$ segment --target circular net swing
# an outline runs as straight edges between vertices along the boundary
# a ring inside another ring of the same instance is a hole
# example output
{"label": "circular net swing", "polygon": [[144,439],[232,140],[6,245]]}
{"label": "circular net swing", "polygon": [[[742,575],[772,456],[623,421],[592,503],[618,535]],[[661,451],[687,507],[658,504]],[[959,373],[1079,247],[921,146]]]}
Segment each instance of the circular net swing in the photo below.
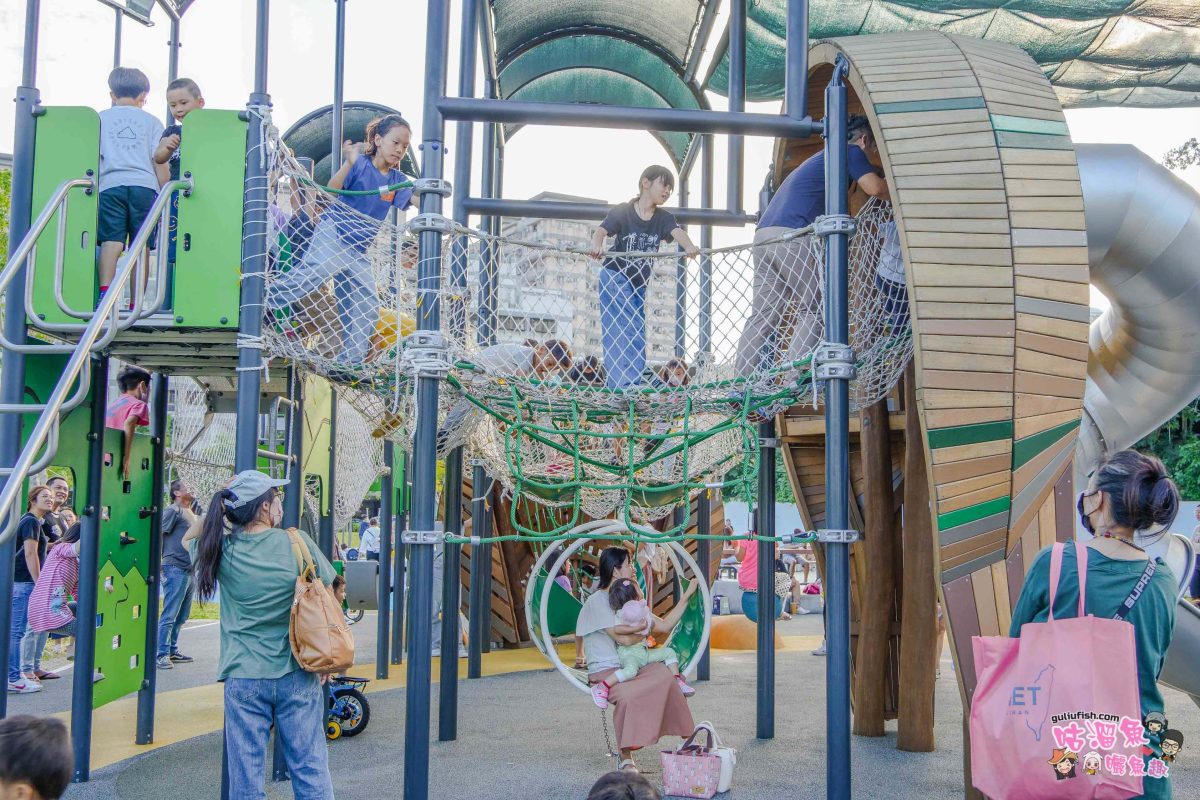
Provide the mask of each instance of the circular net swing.
{"label": "circular net swing", "polygon": [[[460,445],[517,499],[550,508],[549,524],[525,525],[513,502],[512,525],[520,537],[560,537],[587,520],[615,516],[628,526],[658,523],[660,540],[678,539],[683,530],[662,521],[698,491],[754,481],[758,420],[795,404],[820,404],[821,386],[813,381],[813,354],[824,339],[824,240],[805,229],[768,242],[710,250],[689,261],[677,251],[611,254],[598,261],[585,252],[591,224],[519,220],[499,237],[460,227],[444,237],[436,284],[420,286],[416,250],[400,225],[359,214],[335,193],[314,185],[281,142],[268,137],[271,258],[267,279],[264,348],[349,387],[348,398],[371,423],[371,433],[409,447],[418,419],[405,336],[437,306],[450,369],[438,400],[438,454]],[[858,215],[849,250],[850,343],[857,358],[857,376],[851,384],[851,407],[862,408],[887,395],[912,352],[911,330],[903,284],[888,280],[882,263],[894,231],[889,204],[871,200]]]}
{"label": "circular net swing", "polygon": [[[554,638],[573,634],[583,602],[553,580],[580,549],[599,538],[627,539],[631,536],[653,536],[657,532],[642,526],[628,527],[622,522],[610,520],[595,520],[571,530],[571,538],[562,549],[545,548],[532,569],[525,596],[525,615],[531,637],[540,651],[572,685],[584,692],[589,691],[588,672],[565,665],[554,643]],[[698,580],[698,590],[689,598],[682,616],[663,645],[674,649],[679,657],[679,670],[682,675],[692,674],[704,653],[710,633],[712,604],[708,585],[694,559],[679,542],[668,542],[666,553],[684,590],[693,581]],[[647,581],[638,569],[638,581],[645,594]]]}

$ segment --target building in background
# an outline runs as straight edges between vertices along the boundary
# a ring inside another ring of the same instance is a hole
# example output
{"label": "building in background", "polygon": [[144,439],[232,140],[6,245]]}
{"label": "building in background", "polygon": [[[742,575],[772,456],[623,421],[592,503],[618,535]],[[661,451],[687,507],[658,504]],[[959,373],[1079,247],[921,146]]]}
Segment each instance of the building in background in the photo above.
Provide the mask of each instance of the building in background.
{"label": "building in background", "polygon": [[[497,305],[497,341],[502,342],[521,342],[528,339],[560,338],[571,344],[574,355],[602,355],[598,295],[599,262],[558,252],[506,246],[500,258]],[[646,300],[647,322],[647,357],[651,364],[663,362],[674,354],[677,262],[673,259],[658,259],[648,282]],[[505,218],[501,234],[507,239],[549,245],[560,250],[569,249],[586,250],[597,223],[573,220]],[[543,191],[531,199],[564,202],[601,203],[605,201]]]}

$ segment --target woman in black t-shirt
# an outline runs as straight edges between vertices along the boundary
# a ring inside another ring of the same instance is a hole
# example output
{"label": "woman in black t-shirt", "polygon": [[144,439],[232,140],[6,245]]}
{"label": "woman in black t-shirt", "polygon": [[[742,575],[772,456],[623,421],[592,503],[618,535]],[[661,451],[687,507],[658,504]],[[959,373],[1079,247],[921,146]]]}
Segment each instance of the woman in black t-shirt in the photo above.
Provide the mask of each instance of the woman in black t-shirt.
{"label": "woman in black t-shirt", "polygon": [[29,491],[27,512],[18,523],[10,622],[10,644],[8,666],[8,692],[13,693],[27,693],[40,691],[41,685],[34,679],[26,679],[21,673],[21,641],[26,631],[27,623],[28,602],[45,556],[46,540],[43,525],[44,518],[53,510],[55,499],[52,491],[48,486],[35,486]]}
{"label": "woman in black t-shirt", "polygon": [[604,239],[611,235],[615,240],[599,276],[599,291],[602,343],[607,384],[611,389],[635,386],[641,383],[646,357],[645,286],[653,270],[654,258],[618,258],[613,253],[658,251],[662,241],[673,240],[681,246],[688,257],[695,257],[700,251],[671,213],[659,208],[670,196],[674,186],[674,176],[666,167],[652,166],[644,170],[639,180],[639,196],[612,209],[593,235],[590,255],[600,259],[604,254]]}

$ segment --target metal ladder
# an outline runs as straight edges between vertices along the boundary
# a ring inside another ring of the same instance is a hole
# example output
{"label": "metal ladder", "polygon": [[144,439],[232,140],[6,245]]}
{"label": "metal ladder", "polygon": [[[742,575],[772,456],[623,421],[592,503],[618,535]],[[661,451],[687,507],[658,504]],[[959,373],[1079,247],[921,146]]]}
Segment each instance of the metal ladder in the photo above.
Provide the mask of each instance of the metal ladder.
{"label": "metal ladder", "polygon": [[[190,177],[166,182],[159,190],[146,218],[120,260],[110,287],[94,310],[70,309],[63,296],[68,206],[69,196],[77,189],[89,194],[97,190],[97,180],[90,170],[85,177],[69,179],[59,185],[0,272],[0,296],[7,302],[14,301],[8,290],[15,276],[25,268],[24,310],[31,327],[57,338],[79,335],[77,342],[55,343],[39,339],[28,342],[10,342],[0,330],[0,349],[25,355],[72,354],[48,399],[41,404],[0,404],[0,414],[39,414],[36,422],[14,466],[0,468],[0,476],[7,479],[0,494],[0,545],[14,536],[21,515],[18,502],[27,477],[51,464],[58,448],[61,417],[84,402],[91,389],[90,357],[108,347],[119,334],[155,312],[165,301],[167,270],[167,238],[170,197],[176,191],[191,192],[194,183]],[[55,301],[61,311],[80,323],[51,323],[40,319],[32,304],[38,242],[57,212],[53,285]],[[156,225],[160,225],[157,253],[153,266],[144,257]],[[118,304],[126,288],[132,289],[132,308],[123,311]],[[151,268],[155,275],[155,293],[147,299],[145,289]]]}

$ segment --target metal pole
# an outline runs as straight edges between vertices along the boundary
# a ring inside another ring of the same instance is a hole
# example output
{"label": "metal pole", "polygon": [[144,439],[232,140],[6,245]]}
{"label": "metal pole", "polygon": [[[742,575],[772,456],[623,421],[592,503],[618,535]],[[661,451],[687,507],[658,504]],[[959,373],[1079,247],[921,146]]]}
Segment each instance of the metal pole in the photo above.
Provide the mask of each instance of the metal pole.
{"label": "metal pole", "polygon": [[257,468],[259,406],[263,363],[261,350],[254,344],[261,338],[268,242],[268,178],[263,157],[265,144],[264,111],[271,103],[267,88],[269,0],[257,0],[254,90],[248,100],[249,129],[247,142],[242,257],[241,309],[239,323],[240,338],[236,414],[235,470],[239,472]]}
{"label": "metal pole", "polygon": [[[418,420],[414,443],[411,527],[405,536],[412,544],[412,585],[406,695],[404,774],[403,786],[405,800],[427,800],[429,793],[429,740],[431,661],[432,588],[434,547],[439,539],[434,532],[436,481],[436,444],[439,377],[427,371],[417,375]],[[444,122],[436,102],[446,94],[449,6],[444,0],[428,0],[422,146],[424,177],[442,179],[444,162]],[[419,296],[418,333],[436,333],[440,326],[438,292],[440,285],[441,237],[437,230],[426,229],[419,232]],[[420,194],[420,215],[442,215],[443,197],[433,191]]]}
{"label": "metal pole", "polygon": [[[235,433],[235,472],[257,469],[258,429],[263,358],[257,343],[261,338],[268,245],[268,179],[264,157],[266,144],[264,112],[272,104],[267,88],[269,29],[269,0],[257,0],[256,14],[254,88],[247,102],[248,127],[245,177],[239,329],[238,368]],[[228,799],[228,743],[223,734],[221,800]]]}
{"label": "metal pole", "polygon": [[[712,261],[710,255],[702,255],[700,261],[699,286],[699,357],[706,360],[712,355]],[[701,206],[706,209],[711,208],[713,201],[713,161],[714,143],[711,135],[704,135],[698,144],[701,148]],[[707,491],[700,496],[697,506],[697,534],[710,536],[711,501]],[[701,538],[698,543],[698,556],[707,581],[711,556],[710,551],[711,541]],[[707,643],[697,669],[697,677],[701,680],[708,680],[710,676],[710,648]],[[700,248],[705,249],[712,248],[712,226],[705,224],[700,227]]]}
{"label": "metal pole", "polygon": [[288,432],[289,482],[284,496],[283,509],[285,526],[298,527],[301,521],[305,483],[303,472],[304,406],[304,377],[297,368],[291,367],[288,372],[289,396],[291,402],[288,413]]}
{"label": "metal pole", "polygon": [[[829,800],[849,800],[851,793],[850,770],[851,760],[850,737],[850,639],[849,544],[830,542],[826,546],[827,643],[827,785]],[[849,529],[849,419],[848,378],[831,378],[826,383],[825,393],[827,524],[832,531]],[[846,138],[847,132],[847,92],[844,82],[848,64],[839,55],[831,82],[825,92],[826,160],[825,214],[848,215]],[[847,266],[848,262],[848,234],[835,233],[827,236],[825,260],[826,276],[826,337],[831,344],[848,344]]]}
{"label": "metal pole", "polygon": [[792,119],[801,120],[807,116],[808,52],[809,42],[808,0],[788,0],[787,9],[785,69],[785,114]]}
{"label": "metal pole", "polygon": [[152,477],[152,499],[148,564],[148,601],[145,614],[146,620],[145,648],[143,658],[143,681],[138,693],[136,744],[149,744],[153,742],[157,667],[158,629],[160,613],[158,598],[161,581],[162,519],[164,496],[166,425],[167,419],[169,378],[161,372],[155,372],[152,377],[151,397],[152,407],[151,419],[152,455],[151,463]]}
{"label": "metal pole", "polygon": [[[491,653],[491,599],[493,595],[493,543],[487,542],[481,546],[483,574],[483,593],[485,613],[485,622],[483,628],[482,653]],[[498,283],[498,268],[500,253],[498,247],[492,247],[489,251],[489,269],[491,284],[488,312],[490,316],[489,328],[491,335],[490,344],[494,344],[496,337],[496,312],[497,304],[496,287]],[[503,196],[505,145],[503,126],[496,125],[495,166],[493,172],[492,196],[498,199]],[[490,221],[490,232],[495,238],[502,234],[502,215],[494,215]],[[491,532],[491,521],[489,520],[489,532]]]}
{"label": "metal pole", "polygon": [[168,67],[168,84],[178,78],[179,56],[179,50],[181,46],[180,37],[180,33],[181,21],[178,17],[172,16],[170,22],[170,39],[168,43],[169,50]]}
{"label": "metal pole", "polygon": [[343,101],[345,65],[346,0],[334,0],[336,7],[335,30],[334,83],[332,113],[330,174],[335,173],[342,165],[341,149],[343,138]]}
{"label": "metal pole", "polygon": [[[33,168],[36,121],[35,111],[40,102],[40,92],[35,88],[40,0],[27,0],[21,84],[17,89],[15,103],[14,149],[10,199],[9,243],[14,249],[28,232],[32,218]],[[5,378],[0,384],[0,403],[17,404],[24,401],[25,368],[24,355],[6,349],[1,356],[0,372]],[[21,448],[22,415],[4,413],[0,418],[0,466],[10,467],[16,464]],[[24,342],[26,337],[25,313],[21,302],[5,303],[3,325],[5,338],[11,342]],[[11,624],[11,603],[6,599],[12,597],[13,569],[0,569],[0,632],[7,634]],[[10,298],[24,297],[27,269],[22,265],[9,285]],[[12,565],[15,558],[15,536],[0,546],[0,564]],[[8,635],[0,635],[0,663],[8,664],[9,644]],[[0,719],[7,714],[7,692],[0,694]]]}
{"label": "metal pole", "polygon": [[329,423],[328,476],[327,484],[324,489],[328,504],[328,513],[321,516],[319,525],[318,538],[319,548],[328,560],[332,560],[334,551],[334,522],[337,493],[336,486],[338,419],[338,397],[337,388],[331,384],[331,399]]}
{"label": "metal pole", "polygon": [[[457,738],[459,625],[461,545],[448,543],[444,547],[443,564],[440,674],[439,679],[439,741],[453,741]],[[446,457],[444,489],[444,530],[448,533],[460,534],[462,528],[463,448],[456,448]]]}
{"label": "metal pole", "polygon": [[[775,719],[775,612],[774,575],[775,545],[773,541],[759,540],[757,585],[758,605],[757,640],[757,739],[774,739]],[[758,536],[775,536],[775,455],[776,451],[775,424],[773,419],[759,425],[759,465],[757,529]]]}
{"label": "metal pole", "polygon": [[[745,109],[746,73],[746,20],[747,0],[731,0],[729,13],[728,76],[728,107],[730,112],[742,113]],[[744,138],[740,135],[729,135],[728,147],[727,208],[731,211],[741,211],[743,206]]]}
{"label": "metal pole", "polygon": [[[681,256],[676,260],[676,282],[674,348],[674,355],[678,358],[683,358],[686,354],[687,292],[687,274],[688,262],[685,257]],[[679,189],[680,206],[686,208],[688,204],[689,185],[687,179],[681,179]]]}
{"label": "metal pole", "polygon": [[389,671],[389,637],[390,631],[392,538],[395,494],[394,471],[394,444],[390,439],[383,442],[383,460],[386,466],[381,482],[381,500],[379,513],[380,525],[380,538],[377,618],[376,679],[387,679]]}
{"label": "metal pole", "polygon": [[[457,737],[459,628],[461,545],[447,544],[444,548],[440,675],[439,680],[439,741],[454,741]],[[480,9],[476,0],[463,0],[461,7],[459,84],[458,93],[464,97],[473,96],[475,90]],[[462,201],[469,193],[471,180],[473,124],[467,120],[456,123],[455,139],[458,149],[455,165],[453,215],[455,221],[465,226],[468,222],[468,216]],[[446,457],[444,493],[444,530],[448,533],[462,533],[463,447],[457,447]],[[467,251],[465,239],[455,237],[450,280],[456,295],[465,293],[467,266]],[[466,309],[460,301],[453,301],[451,331],[458,339],[465,333]]]}
{"label": "metal pole", "polygon": [[410,470],[410,458],[408,453],[403,453],[401,459],[401,472],[398,490],[394,548],[394,560],[393,569],[395,585],[392,597],[392,610],[391,663],[397,665],[403,663],[403,650],[405,642],[405,614],[406,562],[407,548],[401,538],[403,531],[407,529],[409,496],[408,477]]}
{"label": "metal pole", "polygon": [[119,8],[114,10],[115,16],[114,38],[113,67],[115,68],[121,66],[122,36],[122,21],[123,13]]}
{"label": "metal pole", "polygon": [[[99,570],[99,542],[101,527],[101,490],[103,481],[105,420],[107,399],[108,357],[99,356],[92,359],[91,369],[90,426],[88,436],[88,462],[85,504],[81,518],[77,620],[94,621],[96,617]],[[93,699],[93,677],[95,661],[96,641],[94,630],[85,626],[76,640],[75,666],[72,675],[71,719],[70,727],[74,757],[73,782],[83,782],[89,780]]]}
{"label": "metal pole", "polygon": [[[485,569],[490,569],[490,561],[483,561],[486,544],[473,545],[470,565],[468,647],[468,679],[481,678],[481,666],[482,644],[487,635],[490,618],[490,609],[486,601],[484,575]],[[482,466],[475,466],[472,477],[472,529],[474,535],[484,537],[491,536],[491,522],[490,493],[485,486],[490,486],[490,481]]]}

